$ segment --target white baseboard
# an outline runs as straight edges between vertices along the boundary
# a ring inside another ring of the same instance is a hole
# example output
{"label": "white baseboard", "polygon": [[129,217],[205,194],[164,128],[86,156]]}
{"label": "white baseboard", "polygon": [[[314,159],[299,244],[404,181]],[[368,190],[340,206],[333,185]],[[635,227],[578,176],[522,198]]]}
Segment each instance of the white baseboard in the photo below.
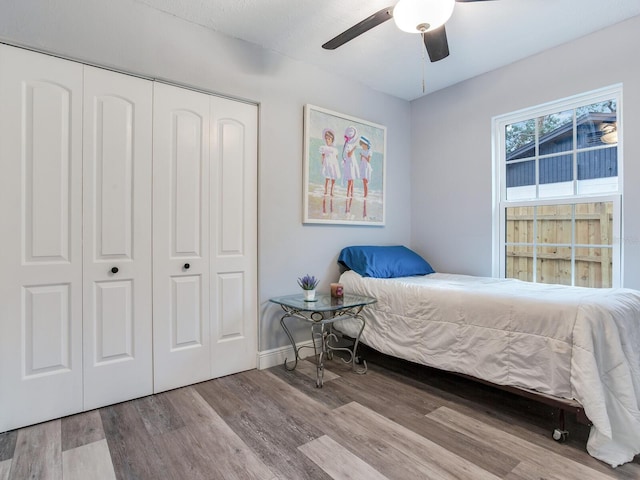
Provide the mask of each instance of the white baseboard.
{"label": "white baseboard", "polygon": [[[293,348],[290,344],[289,346],[281,347],[274,349],[258,352],[257,367],[260,370],[283,364],[286,358],[290,362],[294,361],[295,357]],[[297,348],[306,347],[299,351],[299,358],[305,358],[314,354],[313,345],[312,340],[297,343]]]}

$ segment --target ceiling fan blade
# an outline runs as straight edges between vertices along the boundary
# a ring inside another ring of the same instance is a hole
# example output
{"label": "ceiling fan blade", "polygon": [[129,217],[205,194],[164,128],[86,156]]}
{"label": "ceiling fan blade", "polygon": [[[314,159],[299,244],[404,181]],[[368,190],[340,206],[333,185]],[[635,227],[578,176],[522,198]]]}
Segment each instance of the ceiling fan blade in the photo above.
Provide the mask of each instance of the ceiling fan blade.
{"label": "ceiling fan blade", "polygon": [[444,59],[449,55],[449,51],[446,33],[444,24],[442,26],[430,31],[423,33],[423,40],[431,62],[435,62]]}
{"label": "ceiling fan blade", "polygon": [[321,48],[332,50],[337,48],[360,35],[392,18],[393,7],[388,7],[377,12],[358,23],[324,44]]}

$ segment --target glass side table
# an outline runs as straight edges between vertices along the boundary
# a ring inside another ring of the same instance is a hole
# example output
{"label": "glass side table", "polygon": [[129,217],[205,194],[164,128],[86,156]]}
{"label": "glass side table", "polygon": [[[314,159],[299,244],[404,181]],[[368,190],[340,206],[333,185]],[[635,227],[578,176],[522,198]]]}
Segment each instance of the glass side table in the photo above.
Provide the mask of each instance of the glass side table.
{"label": "glass side table", "polygon": [[[375,303],[376,299],[371,297],[352,294],[346,294],[341,298],[336,298],[328,294],[316,294],[316,301],[305,301],[302,293],[271,298],[270,301],[280,305],[285,312],[280,321],[282,327],[291,342],[295,356],[294,364],[290,367],[285,358],[284,367],[288,370],[294,370],[300,357],[298,352],[302,348],[314,348],[314,353],[317,359],[316,372],[316,386],[320,389],[323,385],[324,361],[325,357],[332,358],[334,351],[344,351],[349,353],[349,359],[344,363],[351,363],[354,371],[361,374],[365,373],[367,369],[366,362],[361,369],[356,369],[356,353],[360,337],[366,323],[361,313],[362,309],[366,306]],[[353,348],[339,347],[337,336],[333,329],[334,322],[353,319],[361,323]],[[286,319],[293,318],[310,323],[313,347],[305,345],[298,348],[286,324]]]}

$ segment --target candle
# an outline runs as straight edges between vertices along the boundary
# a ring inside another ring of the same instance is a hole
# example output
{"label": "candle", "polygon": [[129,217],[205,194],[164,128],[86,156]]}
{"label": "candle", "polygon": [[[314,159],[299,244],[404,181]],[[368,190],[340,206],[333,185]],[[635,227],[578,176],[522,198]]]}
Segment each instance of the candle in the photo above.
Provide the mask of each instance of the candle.
{"label": "candle", "polygon": [[334,297],[339,298],[343,297],[343,285],[339,283],[332,283],[330,284],[331,292],[331,296]]}

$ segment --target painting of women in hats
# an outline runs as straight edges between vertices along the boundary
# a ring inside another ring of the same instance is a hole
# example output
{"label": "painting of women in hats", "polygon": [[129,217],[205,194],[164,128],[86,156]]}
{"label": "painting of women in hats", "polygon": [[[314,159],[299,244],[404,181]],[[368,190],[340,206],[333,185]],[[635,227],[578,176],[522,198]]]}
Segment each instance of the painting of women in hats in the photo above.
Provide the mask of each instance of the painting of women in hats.
{"label": "painting of women in hats", "polygon": [[333,197],[334,191],[335,181],[341,177],[338,159],[338,151],[333,144],[335,140],[335,134],[333,130],[329,128],[325,128],[323,131],[323,137],[325,144],[320,147],[320,151],[322,162],[322,172],[325,178],[324,195],[328,194]]}
{"label": "painting of women in hats", "polygon": [[372,173],[371,158],[371,142],[366,136],[361,136],[359,142],[360,147],[359,156],[360,159],[359,164],[359,177],[362,181],[363,185],[363,197],[366,198],[368,194],[368,183]]}
{"label": "painting of women in hats", "polygon": [[358,138],[357,128],[350,124],[345,130],[344,135],[344,142],[342,150],[342,158],[344,177],[347,183],[345,209],[345,213],[350,213],[353,195],[354,180],[358,177],[359,170],[355,156],[355,152]]}
{"label": "painting of women in hats", "polygon": [[[384,225],[385,215],[386,127],[364,120],[306,104],[304,118],[303,199],[303,223],[318,223],[373,226]],[[361,183],[357,180],[362,180],[362,194],[359,187]]]}

